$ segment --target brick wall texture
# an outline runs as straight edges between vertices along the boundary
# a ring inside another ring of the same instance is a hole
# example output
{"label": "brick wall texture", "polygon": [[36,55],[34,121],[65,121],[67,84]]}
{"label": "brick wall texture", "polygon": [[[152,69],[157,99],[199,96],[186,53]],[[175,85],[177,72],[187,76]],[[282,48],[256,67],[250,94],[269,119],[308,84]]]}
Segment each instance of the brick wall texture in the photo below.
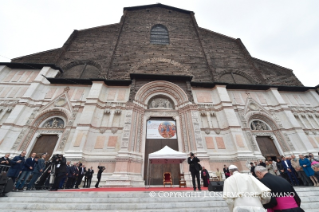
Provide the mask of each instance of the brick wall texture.
{"label": "brick wall texture", "polygon": [[[198,26],[193,12],[158,4],[154,5],[130,8],[125,8],[120,23],[111,25],[103,26],[82,30],[75,30],[61,48],[47,51],[12,59],[12,62],[23,63],[52,63],[62,68],[64,73],[56,77],[71,78],[84,78],[130,79],[130,73],[160,74],[169,75],[186,75],[193,76],[193,81],[204,82],[224,82],[242,84],[258,84],[303,86],[291,70],[271,63],[254,58],[250,55],[240,39],[236,39],[202,28]],[[169,45],[150,44],[150,31],[155,24],[163,25],[168,29],[169,37]]]}

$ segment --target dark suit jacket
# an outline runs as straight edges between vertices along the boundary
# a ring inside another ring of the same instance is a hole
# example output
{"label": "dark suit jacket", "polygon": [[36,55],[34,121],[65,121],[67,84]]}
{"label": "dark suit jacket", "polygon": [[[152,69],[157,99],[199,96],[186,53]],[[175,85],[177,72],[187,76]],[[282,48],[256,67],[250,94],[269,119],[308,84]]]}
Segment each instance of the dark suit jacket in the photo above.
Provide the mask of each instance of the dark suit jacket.
{"label": "dark suit jacket", "polygon": [[[82,167],[80,168],[79,169],[79,175],[83,175],[82,176],[86,175],[86,168]],[[82,169],[83,169],[83,170],[82,171]],[[83,172],[83,173],[82,174],[82,172]]]}
{"label": "dark suit jacket", "polygon": [[288,172],[288,169],[287,171],[288,167],[290,167],[289,168],[293,173],[294,169],[291,164],[291,161],[290,160],[286,160],[286,161],[288,165],[288,166],[287,168],[285,161],[281,161],[281,163],[285,172]]}
{"label": "dark suit jacket", "polygon": [[32,167],[34,168],[34,164],[36,163],[34,158],[33,157],[33,161],[31,157],[29,159],[28,157],[25,161],[24,166],[22,170],[23,171],[32,171],[34,170],[29,168]]}
{"label": "dark suit jacket", "polygon": [[197,172],[195,171],[199,172],[199,168],[198,163],[199,162],[201,161],[196,157],[192,158],[194,159],[192,161],[190,156],[188,159],[189,169],[190,172]]}
{"label": "dark suit jacket", "polygon": [[[42,173],[44,171],[45,167],[45,163],[44,159],[40,158],[37,163],[35,163],[33,172],[36,173]],[[42,170],[42,172],[39,171]]]}
{"label": "dark suit jacket", "polygon": [[94,170],[92,169],[88,169],[88,171],[87,171],[85,176],[88,178],[92,178],[93,174],[94,174]]}
{"label": "dark suit jacket", "polygon": [[[8,172],[7,171],[7,176],[10,177],[18,177],[20,170],[21,172],[24,166],[25,161],[25,157],[21,157],[21,155],[18,156],[15,156],[11,161],[11,166]],[[19,163],[16,162],[18,161],[21,160],[21,162]]]}

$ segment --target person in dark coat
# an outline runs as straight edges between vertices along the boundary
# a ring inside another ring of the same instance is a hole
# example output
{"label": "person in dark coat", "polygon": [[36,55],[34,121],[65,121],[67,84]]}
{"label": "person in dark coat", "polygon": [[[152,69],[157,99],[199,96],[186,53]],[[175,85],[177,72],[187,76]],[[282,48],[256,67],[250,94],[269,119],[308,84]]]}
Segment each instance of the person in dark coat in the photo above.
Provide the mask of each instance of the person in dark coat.
{"label": "person in dark coat", "polygon": [[266,163],[264,163],[261,159],[259,165],[265,167],[266,167]]}
{"label": "person in dark coat", "polygon": [[201,177],[203,180],[203,185],[204,187],[208,187],[209,183],[210,176],[208,171],[206,170],[204,166],[203,165],[201,173]]}
{"label": "person in dark coat", "polygon": [[24,184],[25,184],[29,177],[32,173],[34,168],[34,165],[36,162],[35,158],[36,154],[37,153],[32,153],[30,158],[27,158],[25,161],[24,166],[18,180],[16,184],[16,189],[19,191],[23,191]]}
{"label": "person in dark coat", "polygon": [[223,171],[225,175],[226,180],[230,175],[229,169],[225,164],[223,170]]}
{"label": "person in dark coat", "polygon": [[103,166],[98,166],[99,172],[98,170],[97,178],[98,180],[95,186],[96,188],[100,188],[98,187],[99,185],[102,173],[105,169],[105,167]]}
{"label": "person in dark coat", "polygon": [[24,166],[25,160],[26,151],[22,151],[20,155],[19,156],[15,156],[11,161],[11,166],[8,172],[7,171],[7,176],[11,178],[13,178],[12,179],[14,183],[16,179],[22,170]]}
{"label": "person in dark coat", "polygon": [[63,177],[65,177],[67,171],[66,158],[61,154],[56,156],[58,157],[53,159],[56,159],[51,161],[55,164],[55,178],[54,183],[50,191],[57,191],[59,188],[59,184],[61,181]]}
{"label": "person in dark coat", "polygon": [[200,169],[198,163],[200,161],[191,151],[190,156],[189,158],[188,156],[189,171],[191,172],[193,188],[194,188],[194,191],[196,191],[195,177],[197,178],[197,182],[198,190],[201,191],[201,188],[199,174]]}
{"label": "person in dark coat", "polygon": [[250,162],[251,167],[250,171],[253,176],[257,178],[257,177],[254,170],[255,170],[255,167],[253,162]]}
{"label": "person in dark coat", "polygon": [[5,155],[5,156],[0,158],[0,173],[3,172],[7,172],[10,166],[10,158],[9,160],[10,154],[8,153],[6,154]]}
{"label": "person in dark coat", "polygon": [[78,172],[77,171],[77,166],[75,162],[74,164],[70,166],[67,168],[68,174],[68,179],[66,187],[68,189],[72,189],[74,187],[76,176]]}
{"label": "person in dark coat", "polygon": [[282,164],[282,162],[280,158],[277,158],[277,164],[276,162],[277,169],[280,173],[280,176],[285,179],[289,182],[287,174],[285,173],[284,168]]}
{"label": "person in dark coat", "polygon": [[296,172],[293,167],[292,168],[291,161],[289,160],[285,160],[287,159],[283,156],[281,157],[282,161],[281,162],[285,172],[288,176],[292,185],[295,185],[299,186],[299,180],[297,179]]}
{"label": "person in dark coat", "polygon": [[80,164],[82,166],[79,166],[79,174],[77,180],[76,185],[75,189],[76,188],[78,189],[81,184],[82,180],[82,179],[85,175],[86,173],[86,169],[84,164],[83,166],[81,162]]}
{"label": "person in dark coat", "polygon": [[271,199],[269,203],[263,204],[264,208],[269,209],[269,211],[274,211],[295,212],[304,212],[304,210],[300,208],[301,202],[301,200],[296,192],[293,187],[289,182],[282,178],[268,173],[267,168],[260,166],[255,167],[255,172],[259,180],[266,186],[270,189],[271,189]]}
{"label": "person in dark coat", "polygon": [[90,188],[91,182],[94,172],[93,167],[92,167],[88,169],[85,176],[84,187],[89,188]]}

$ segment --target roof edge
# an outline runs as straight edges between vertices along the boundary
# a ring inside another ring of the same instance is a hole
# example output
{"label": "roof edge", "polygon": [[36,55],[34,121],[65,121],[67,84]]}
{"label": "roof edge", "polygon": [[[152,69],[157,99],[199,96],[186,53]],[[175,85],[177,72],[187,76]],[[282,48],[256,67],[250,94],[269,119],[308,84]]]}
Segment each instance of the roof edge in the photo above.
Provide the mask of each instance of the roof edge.
{"label": "roof edge", "polygon": [[161,7],[174,10],[185,13],[192,14],[196,14],[192,11],[186,10],[178,8],[172,6],[166,5],[159,3],[155,4],[145,5],[138,6],[126,7],[124,7],[123,12],[127,10],[128,11],[140,9],[143,9],[155,7]]}
{"label": "roof edge", "polygon": [[59,67],[54,64],[46,64],[30,63],[16,63],[4,62],[0,62],[0,65],[2,65],[6,66],[10,68],[23,69],[41,69],[46,66],[47,66],[60,71],[62,74],[63,72],[63,70]]}

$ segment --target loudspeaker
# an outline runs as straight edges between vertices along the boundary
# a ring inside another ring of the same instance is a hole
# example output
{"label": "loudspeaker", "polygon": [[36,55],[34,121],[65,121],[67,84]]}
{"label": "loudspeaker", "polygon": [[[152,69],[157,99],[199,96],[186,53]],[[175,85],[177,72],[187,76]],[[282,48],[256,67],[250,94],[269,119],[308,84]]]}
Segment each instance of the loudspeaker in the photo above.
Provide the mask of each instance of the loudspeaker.
{"label": "loudspeaker", "polygon": [[1,173],[0,176],[0,185],[6,184],[8,179],[8,176],[7,178],[6,173]]}
{"label": "loudspeaker", "polygon": [[14,186],[14,182],[13,182],[12,178],[8,178],[8,180],[6,184],[4,189],[4,193],[8,193],[12,191]]}
{"label": "loudspeaker", "polygon": [[210,181],[210,183],[208,187],[208,190],[211,191],[223,191],[223,189],[224,181]]}

